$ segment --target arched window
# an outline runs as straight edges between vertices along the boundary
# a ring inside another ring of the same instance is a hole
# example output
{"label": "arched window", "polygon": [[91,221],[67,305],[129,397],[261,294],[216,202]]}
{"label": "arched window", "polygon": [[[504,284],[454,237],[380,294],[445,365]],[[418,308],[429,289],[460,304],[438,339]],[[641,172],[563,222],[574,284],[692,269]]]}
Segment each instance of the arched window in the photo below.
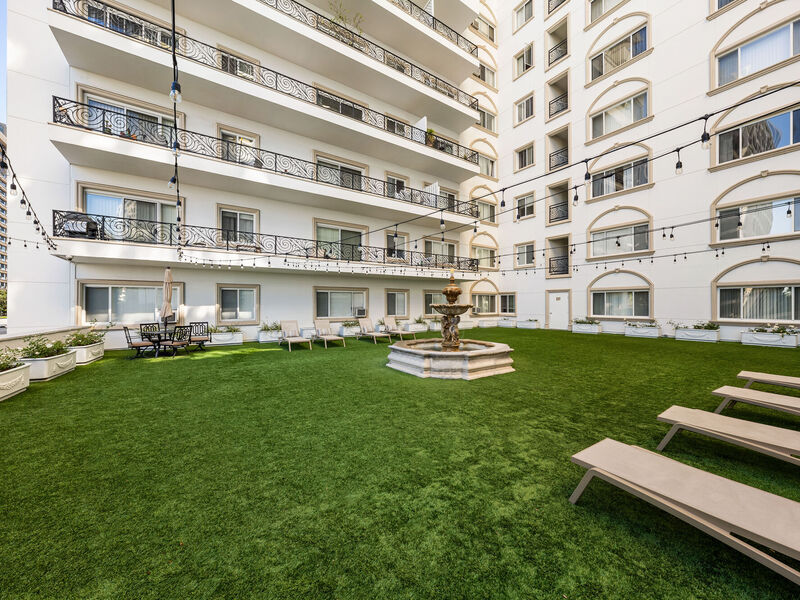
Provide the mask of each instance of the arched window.
{"label": "arched window", "polygon": [[591,222],[587,230],[587,236],[591,243],[587,245],[587,260],[604,260],[626,256],[640,256],[653,254],[652,229],[652,216],[644,210],[630,206],[620,206],[603,213]]}
{"label": "arched window", "polygon": [[499,308],[499,291],[496,285],[487,278],[474,282],[470,289],[470,298],[469,302],[473,305],[472,312],[473,315],[489,316],[494,316],[498,314]]}
{"label": "arched window", "polygon": [[712,320],[741,324],[752,323],[800,323],[800,261],[793,258],[768,257],[764,259],[758,258],[734,265],[721,273],[712,281],[713,305]]}
{"label": "arched window", "polygon": [[[605,200],[644,189],[648,189],[653,186],[652,158],[652,150],[644,144],[637,143],[591,161],[588,166],[591,174],[591,182],[588,189],[588,202],[599,200]],[[609,149],[614,149],[618,144]]]}
{"label": "arched window", "polygon": [[487,232],[480,232],[475,234],[470,242],[470,253],[471,257],[477,259],[479,268],[483,270],[497,270],[497,255],[499,247],[495,238]]}
{"label": "arched window", "polygon": [[597,97],[587,111],[587,145],[628,130],[638,125],[648,122],[653,119],[651,85],[650,81],[640,78],[630,78],[616,82]]}
{"label": "arched window", "polygon": [[643,12],[635,12],[615,20],[598,35],[586,55],[586,77],[587,85],[591,85],[605,79],[636,61],[650,54],[652,50],[652,33],[650,25],[650,15]]}

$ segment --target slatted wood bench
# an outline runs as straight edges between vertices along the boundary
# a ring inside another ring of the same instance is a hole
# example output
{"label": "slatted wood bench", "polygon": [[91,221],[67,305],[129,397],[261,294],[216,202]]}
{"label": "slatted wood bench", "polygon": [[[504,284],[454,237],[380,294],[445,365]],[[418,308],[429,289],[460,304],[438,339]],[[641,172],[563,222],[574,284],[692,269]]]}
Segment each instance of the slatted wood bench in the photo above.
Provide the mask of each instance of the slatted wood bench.
{"label": "slatted wood bench", "polygon": [[800,560],[800,503],[695,468],[650,451],[610,439],[606,439],[573,455],[572,461],[588,470],[569,499],[574,505],[592,479],[598,477],[677,517],[785,577],[800,586],[800,572],[773,556],[758,549],[753,543],[766,547],[795,560]]}
{"label": "slatted wood bench", "polygon": [[770,374],[758,372],[742,371],[736,376],[741,379],[746,379],[745,388],[750,388],[753,383],[760,383],[773,385],[797,389],[800,389],[800,377]]}
{"label": "slatted wood bench", "polygon": [[743,388],[732,386],[723,386],[713,391],[712,394],[723,397],[723,400],[714,412],[719,413],[727,407],[732,406],[737,402],[745,403],[781,411],[800,416],[800,398],[756,390],[749,388]]}

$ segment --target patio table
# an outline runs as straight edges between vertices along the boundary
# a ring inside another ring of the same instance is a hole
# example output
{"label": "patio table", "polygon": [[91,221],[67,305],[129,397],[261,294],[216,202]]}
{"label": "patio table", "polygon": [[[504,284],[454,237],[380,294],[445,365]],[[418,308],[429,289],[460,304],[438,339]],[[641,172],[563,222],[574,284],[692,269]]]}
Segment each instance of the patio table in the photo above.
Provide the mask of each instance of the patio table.
{"label": "patio table", "polygon": [[154,357],[158,358],[162,343],[169,340],[173,334],[173,330],[165,329],[156,331],[144,332],[141,334],[153,343],[155,350]]}

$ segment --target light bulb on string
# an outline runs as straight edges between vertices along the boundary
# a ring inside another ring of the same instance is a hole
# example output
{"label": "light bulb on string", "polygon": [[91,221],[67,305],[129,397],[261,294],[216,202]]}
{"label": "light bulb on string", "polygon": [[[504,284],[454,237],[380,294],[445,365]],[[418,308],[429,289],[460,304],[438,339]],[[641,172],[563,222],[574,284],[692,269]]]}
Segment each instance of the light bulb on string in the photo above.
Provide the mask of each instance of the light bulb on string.
{"label": "light bulb on string", "polygon": [[180,148],[180,144],[176,139],[172,144],[172,150],[173,154],[176,158],[181,155],[180,154],[181,146]]}
{"label": "light bulb on string", "polygon": [[711,117],[708,114],[704,116],[704,128],[703,132],[701,136],[701,145],[704,150],[710,150],[710,135],[707,130],[708,120]]}
{"label": "light bulb on string", "polygon": [[676,151],[677,157],[677,161],[675,167],[675,171],[676,175],[681,175],[683,172],[683,164],[680,157],[680,149],[679,147]]}
{"label": "light bulb on string", "polygon": [[505,200],[505,188],[502,188],[501,191],[501,201],[500,206],[501,208],[505,208],[506,205]]}
{"label": "light bulb on string", "polygon": [[173,81],[171,85],[169,96],[171,100],[175,103],[180,103],[182,100],[182,91],[180,83],[177,81]]}
{"label": "light bulb on string", "polygon": [[13,177],[11,183],[9,187],[9,192],[12,198],[16,198],[18,191],[18,189],[16,183],[16,177]]}
{"label": "light bulb on string", "polygon": [[591,175],[588,166],[588,159],[584,159],[585,169],[585,173],[584,177],[585,181],[589,181],[591,179]]}
{"label": "light bulb on string", "polygon": [[32,218],[32,214],[29,204],[26,213],[26,220],[31,220]]}
{"label": "light bulb on string", "polygon": [[574,189],[573,206],[577,207],[579,203],[578,186],[575,186]]}
{"label": "light bulb on string", "polygon": [[177,182],[177,178],[174,174],[170,179],[168,183],[168,189],[172,190],[175,189]]}
{"label": "light bulb on string", "polygon": [[441,229],[443,232],[446,227],[445,222],[443,218],[443,210],[441,210],[440,213],[440,231]]}

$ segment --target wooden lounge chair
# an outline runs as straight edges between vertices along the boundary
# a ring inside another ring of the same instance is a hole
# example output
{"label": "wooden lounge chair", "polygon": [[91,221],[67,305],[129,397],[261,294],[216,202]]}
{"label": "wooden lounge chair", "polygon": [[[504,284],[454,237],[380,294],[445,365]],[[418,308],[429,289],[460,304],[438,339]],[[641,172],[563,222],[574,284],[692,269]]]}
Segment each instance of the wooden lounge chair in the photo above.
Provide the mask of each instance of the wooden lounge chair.
{"label": "wooden lounge chair", "polygon": [[739,419],[701,410],[677,406],[673,406],[658,416],[658,420],[673,425],[656,449],[661,452],[679,430],[685,430],[704,435],[772,456],[790,463],[800,466],[800,432]]}
{"label": "wooden lounge chair", "polygon": [[795,397],[756,390],[749,388],[742,388],[731,386],[723,386],[713,391],[712,394],[723,397],[723,400],[714,412],[719,414],[724,409],[730,405],[731,407],[737,402],[741,402],[773,409],[800,416],[800,397]]}
{"label": "wooden lounge chair", "polygon": [[197,345],[196,349],[205,351],[204,345],[210,341],[209,326],[208,322],[190,322],[191,334],[189,340],[190,345]]}
{"label": "wooden lounge chair", "polygon": [[314,320],[315,334],[315,339],[318,340],[323,341],[326,350],[328,341],[341,341],[344,347],[346,347],[345,337],[336,335],[331,332],[330,325],[328,322],[321,320]]}
{"label": "wooden lounge chair", "polygon": [[387,330],[388,334],[397,336],[403,341],[403,335],[413,336],[413,340],[417,338],[415,332],[403,331],[399,328],[396,322],[396,318],[387,316],[384,320]]}
{"label": "wooden lounge chair", "polygon": [[361,318],[357,320],[359,321],[360,331],[356,336],[357,338],[366,337],[371,337],[376,345],[377,343],[377,338],[388,338],[391,344],[391,334],[384,332],[380,332],[376,331],[370,319],[366,318]]}
{"label": "wooden lounge chair", "polygon": [[741,379],[746,379],[745,388],[750,388],[753,383],[760,383],[791,388],[800,389],[800,377],[796,377],[747,371],[741,371],[737,377]]}
{"label": "wooden lounge chair", "polygon": [[137,358],[143,356],[146,351],[155,349],[153,342],[147,339],[143,339],[139,341],[133,341],[128,327],[123,327],[128,349],[135,350],[136,354],[129,358]]}
{"label": "wooden lounge chair", "polygon": [[800,503],[697,469],[656,453],[610,439],[606,439],[572,456],[572,461],[588,470],[569,499],[575,505],[591,479],[598,477],[675,516],[762,564],[796,584],[800,584],[800,572],[754,546],[748,540],[800,561]]}
{"label": "wooden lounge chair", "polygon": [[164,348],[170,349],[172,353],[172,357],[176,356],[177,352],[180,348],[184,348],[188,354],[189,350],[190,338],[192,331],[192,327],[190,326],[176,326],[168,339],[161,342],[161,347]]}
{"label": "wooden lounge chair", "polygon": [[292,352],[292,344],[308,344],[310,350],[313,349],[311,339],[302,337],[300,335],[300,330],[297,321],[281,321],[281,339],[279,340],[279,344],[286,342],[288,343],[289,351]]}

